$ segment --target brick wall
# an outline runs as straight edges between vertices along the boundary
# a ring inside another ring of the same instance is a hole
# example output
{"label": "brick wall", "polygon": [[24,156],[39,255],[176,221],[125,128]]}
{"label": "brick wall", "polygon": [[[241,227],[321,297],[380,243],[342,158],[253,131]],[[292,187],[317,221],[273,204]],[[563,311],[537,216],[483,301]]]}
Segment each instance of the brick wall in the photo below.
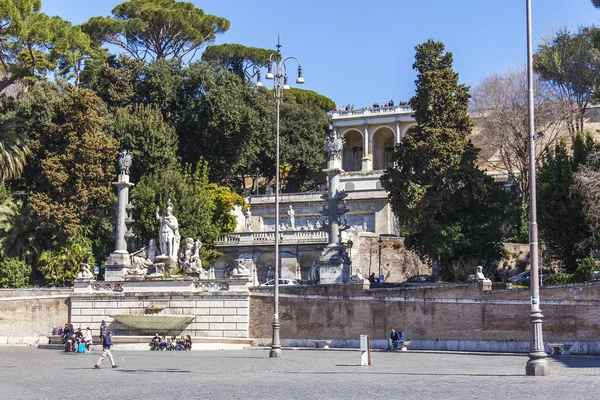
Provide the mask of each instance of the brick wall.
{"label": "brick wall", "polygon": [[[481,292],[476,285],[449,286],[434,289],[418,288],[363,290],[361,285],[331,285],[311,288],[281,287],[280,303],[281,338],[289,344],[306,342],[310,339],[336,339],[342,344],[357,341],[361,334],[366,334],[383,346],[388,336],[390,328],[403,328],[407,336],[417,347],[450,349],[454,346],[463,350],[490,349],[521,351],[527,348],[530,335],[529,308],[530,290],[511,290],[492,292]],[[545,341],[560,341],[579,342],[573,352],[600,352],[597,342],[597,333],[600,327],[600,284],[584,284],[545,288],[541,290],[541,308],[544,315],[543,333]],[[271,324],[273,317],[273,293],[269,290],[252,290],[250,304],[250,337],[267,339],[271,338]]]}

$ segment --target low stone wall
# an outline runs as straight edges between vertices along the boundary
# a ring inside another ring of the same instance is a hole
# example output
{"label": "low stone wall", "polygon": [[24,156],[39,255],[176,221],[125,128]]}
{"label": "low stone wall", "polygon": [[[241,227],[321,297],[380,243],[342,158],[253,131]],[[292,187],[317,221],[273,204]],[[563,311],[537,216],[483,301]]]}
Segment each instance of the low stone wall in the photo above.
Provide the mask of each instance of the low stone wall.
{"label": "low stone wall", "polygon": [[[280,306],[281,336],[283,345],[307,345],[311,339],[334,339],[332,346],[357,346],[360,334],[370,335],[374,347],[386,347],[390,328],[403,328],[414,349],[463,350],[523,352],[529,350],[530,328],[529,314],[530,304],[530,291],[525,289],[483,292],[475,285],[464,285],[430,288],[363,289],[361,285],[331,285],[310,287],[280,287]],[[541,308],[544,315],[543,333],[545,342],[565,342],[573,344],[572,353],[597,354],[600,350],[597,333],[600,326],[600,283],[544,287],[541,291]],[[252,289],[250,303],[250,335],[260,344],[270,344],[273,314],[273,290]]]}
{"label": "low stone wall", "polygon": [[[196,337],[217,337],[244,338],[248,337],[249,315],[249,292],[222,292],[216,291],[208,293],[147,292],[129,293],[108,292],[104,293],[73,293],[71,300],[71,322],[77,327],[84,329],[89,326],[95,336],[99,335],[99,327],[102,320],[109,324],[109,329],[117,335],[134,335],[145,334],[149,332],[140,332],[123,325],[114,320],[113,316],[119,314],[143,314],[148,307],[156,306],[164,309],[164,313],[179,315],[195,315],[194,319],[181,334]],[[162,335],[167,332],[161,332],[157,329],[155,333]]]}
{"label": "low stone wall", "polygon": [[45,341],[47,335],[51,334],[53,326],[59,327],[69,320],[70,296],[72,289],[0,289],[0,344],[30,344],[34,345]]}

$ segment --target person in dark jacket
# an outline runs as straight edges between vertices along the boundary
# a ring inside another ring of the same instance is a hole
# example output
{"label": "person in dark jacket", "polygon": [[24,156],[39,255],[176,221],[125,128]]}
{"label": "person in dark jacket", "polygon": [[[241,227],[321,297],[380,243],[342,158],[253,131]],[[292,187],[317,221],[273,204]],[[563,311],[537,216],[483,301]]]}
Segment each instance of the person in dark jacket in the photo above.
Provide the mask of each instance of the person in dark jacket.
{"label": "person in dark jacket", "polygon": [[113,344],[111,339],[112,337],[112,332],[109,331],[104,337],[103,342],[103,351],[99,359],[95,365],[94,367],[97,369],[100,369],[100,365],[106,356],[108,356],[112,366],[112,368],[116,368],[118,367],[115,363],[113,356],[110,350]]}
{"label": "person in dark jacket", "polygon": [[392,328],[391,330],[390,337],[388,341],[388,350],[397,350],[398,346],[398,333]]}
{"label": "person in dark jacket", "polygon": [[103,342],[104,338],[106,335],[107,329],[107,325],[104,320],[101,321],[100,330],[100,341]]}

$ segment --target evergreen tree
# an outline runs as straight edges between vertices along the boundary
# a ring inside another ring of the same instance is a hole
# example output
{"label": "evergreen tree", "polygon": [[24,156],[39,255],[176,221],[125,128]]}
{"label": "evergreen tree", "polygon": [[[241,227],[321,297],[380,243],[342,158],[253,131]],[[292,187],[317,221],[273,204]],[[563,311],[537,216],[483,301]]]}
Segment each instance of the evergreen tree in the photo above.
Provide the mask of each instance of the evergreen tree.
{"label": "evergreen tree", "polygon": [[476,166],[478,151],[471,143],[469,137],[472,127],[472,122],[467,112],[469,97],[468,87],[458,82],[458,74],[452,70],[452,54],[444,51],[443,43],[430,40],[417,46],[414,67],[417,71],[416,94],[411,100],[417,126],[408,132],[402,145],[396,147],[394,154],[395,167],[388,168],[381,179],[384,188],[388,191],[392,207],[402,226],[408,246],[418,251],[432,262],[434,276],[444,275],[451,262],[460,259],[476,260],[482,264],[490,264],[499,258],[501,251],[501,236],[500,227],[504,214],[500,190],[493,186],[492,180]]}
{"label": "evergreen tree", "polygon": [[27,200],[33,211],[38,228],[51,238],[56,238],[59,243],[82,232],[86,227],[101,226],[108,221],[114,199],[113,189],[110,184],[116,173],[115,162],[118,151],[118,142],[110,139],[102,132],[105,122],[105,108],[101,100],[91,91],[75,88],[69,88],[63,93],[53,85],[49,84],[33,92],[19,104],[21,116],[28,121],[27,127],[32,140],[32,155],[24,173],[25,183],[20,187],[32,193]]}
{"label": "evergreen tree", "polygon": [[120,148],[129,149],[133,152],[134,160],[130,172],[130,178],[132,182],[138,182],[142,175],[152,173],[157,170],[170,168],[178,165],[178,159],[176,153],[178,149],[178,139],[174,128],[164,120],[160,111],[150,106],[141,105],[116,109],[114,120],[107,129],[111,136],[120,142]]}
{"label": "evergreen tree", "polygon": [[88,33],[94,40],[120,47],[135,59],[145,60],[174,59],[179,61],[186,56],[193,58],[196,52],[204,45],[214,40],[216,35],[226,32],[231,24],[226,19],[205,13],[190,2],[171,0],[128,0],[115,7],[112,11],[113,17],[93,17],[83,25],[84,31]]}
{"label": "evergreen tree", "polygon": [[78,64],[92,52],[89,38],[79,27],[75,26],[57,16],[51,17],[40,12],[42,0],[1,0],[0,5],[0,69],[2,73],[0,77],[0,91],[17,82],[25,80],[33,81],[44,78],[60,66],[62,74],[68,73],[69,69],[76,68]]}
{"label": "evergreen tree", "polygon": [[579,165],[585,162],[587,156],[598,148],[591,135],[584,136],[580,134],[575,139],[572,155],[569,155],[566,143],[562,142],[555,147],[554,151],[544,157],[543,162],[538,174],[537,184],[538,198],[538,215],[541,238],[546,247],[546,254],[552,258],[565,268],[567,273],[574,273],[577,267],[577,263],[589,253],[590,245],[588,240],[590,233],[584,217],[582,201],[579,195],[571,190],[574,180],[573,173],[577,170]]}

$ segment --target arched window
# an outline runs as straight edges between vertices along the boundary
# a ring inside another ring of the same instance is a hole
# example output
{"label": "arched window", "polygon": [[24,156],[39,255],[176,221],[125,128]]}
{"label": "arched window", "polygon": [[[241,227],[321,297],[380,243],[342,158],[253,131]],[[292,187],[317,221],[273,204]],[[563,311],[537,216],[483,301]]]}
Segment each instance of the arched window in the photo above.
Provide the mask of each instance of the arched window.
{"label": "arched window", "polygon": [[349,131],[344,136],[344,146],[342,156],[342,167],[346,172],[355,171],[361,171],[363,148],[363,142],[362,135],[357,131]]}
{"label": "arched window", "polygon": [[373,170],[382,170],[391,166],[394,146],[394,134],[392,130],[386,127],[387,128],[381,128],[376,131],[373,136]]}

